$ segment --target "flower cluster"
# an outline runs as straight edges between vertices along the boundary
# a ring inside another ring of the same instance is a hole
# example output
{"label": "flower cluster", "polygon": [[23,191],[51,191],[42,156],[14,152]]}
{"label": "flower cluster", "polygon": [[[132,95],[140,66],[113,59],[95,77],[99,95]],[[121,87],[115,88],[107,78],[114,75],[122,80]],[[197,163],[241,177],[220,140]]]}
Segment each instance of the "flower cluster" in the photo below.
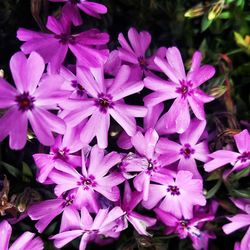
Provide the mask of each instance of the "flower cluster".
{"label": "flower cluster", "polygon": [[[9,147],[14,150],[20,150],[25,147],[27,140],[27,132],[32,130],[40,144],[51,147],[49,152],[45,151],[34,154],[33,158],[37,167],[37,181],[45,185],[52,185],[54,192],[54,198],[31,204],[26,214],[36,222],[35,227],[41,234],[59,214],[61,221],[59,232],[49,236],[57,248],[61,248],[76,238],[80,238],[79,250],[84,250],[89,242],[104,244],[118,238],[130,223],[139,234],[149,236],[159,229],[159,224],[164,226],[164,234],[176,234],[182,239],[189,237],[195,250],[208,249],[209,241],[217,236],[206,225],[215,218],[218,205],[216,201],[206,200],[204,186],[205,171],[209,172],[226,165],[230,163],[233,167],[228,174],[245,169],[250,163],[250,136],[247,129],[234,136],[238,151],[219,150],[210,154],[208,146],[209,135],[206,129],[206,117],[203,105],[214,100],[199,87],[214,76],[215,70],[213,66],[201,65],[202,55],[199,51],[194,53],[189,71],[186,74],[180,51],[177,47],[160,48],[148,57],[148,51],[151,41],[151,35],[145,31],[139,32],[134,28],[129,28],[127,40],[125,34],[119,34],[118,39],[120,45],[117,50],[109,51],[107,46],[109,35],[96,29],[85,30],[79,33],[71,32],[72,25],[77,26],[83,24],[80,10],[91,16],[100,18],[100,14],[104,14],[108,11],[104,5],[85,0],[78,1],[68,0],[51,0],[51,2],[65,2],[61,14],[58,18],[51,16],[47,20],[47,33],[32,31],[21,27],[17,32],[17,38],[22,42],[21,51],[12,56],[9,64],[16,88],[0,77],[0,108],[6,110],[0,119],[0,141],[9,135]],[[244,212],[227,218],[232,222],[222,228],[226,234],[250,224],[249,199],[232,199],[233,203]],[[26,232],[13,243],[10,249],[43,249],[43,242],[32,233]],[[1,249],[7,249],[11,228],[7,221],[0,223]],[[117,145],[120,149],[118,153],[110,150],[113,123],[118,127]],[[245,250],[250,249],[249,229],[241,242],[236,244],[236,249]],[[144,103],[140,105],[129,104],[130,97],[139,98],[142,94]],[[75,59],[75,65],[67,65],[65,60],[68,53],[72,53]],[[140,92],[148,88],[146,97]]]}

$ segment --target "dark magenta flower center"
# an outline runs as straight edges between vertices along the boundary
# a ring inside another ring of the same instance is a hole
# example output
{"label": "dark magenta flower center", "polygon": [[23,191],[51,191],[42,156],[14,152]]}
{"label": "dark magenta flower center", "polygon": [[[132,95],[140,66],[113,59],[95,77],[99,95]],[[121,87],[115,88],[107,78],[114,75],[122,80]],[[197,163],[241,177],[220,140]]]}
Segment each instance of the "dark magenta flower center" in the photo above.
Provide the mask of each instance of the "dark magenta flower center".
{"label": "dark magenta flower center", "polygon": [[86,190],[87,190],[91,187],[95,187],[96,186],[95,177],[92,175],[88,176],[90,177],[84,177],[86,176],[81,177],[80,181],[78,182],[78,186],[79,185],[83,186],[83,189]]}
{"label": "dark magenta flower center", "polygon": [[16,96],[15,101],[17,102],[19,109],[19,110],[23,111],[32,110],[34,106],[34,104],[33,104],[35,100],[35,98],[29,95],[29,92],[24,92],[23,94]]}
{"label": "dark magenta flower center", "polygon": [[169,185],[167,189],[167,193],[168,192],[172,193],[170,194],[174,196],[177,195],[177,196],[180,195],[180,192],[178,187],[177,186]]}
{"label": "dark magenta flower center", "polygon": [[191,148],[192,147],[188,144],[185,144],[183,148],[180,150],[180,154],[181,154],[183,155],[185,159],[189,159],[191,156],[191,154],[194,154],[195,150]]}
{"label": "dark magenta flower center", "polygon": [[184,228],[186,228],[188,225],[189,221],[187,220],[180,220],[180,225]]}
{"label": "dark magenta flower center", "polygon": [[66,195],[63,197],[65,201],[63,204],[64,207],[72,205],[74,201],[75,197],[74,195],[70,195],[66,196]]}
{"label": "dark magenta flower center", "polygon": [[147,69],[148,64],[145,58],[141,56],[138,58],[138,60],[139,64],[142,70],[143,68],[144,70]]}
{"label": "dark magenta flower center", "polygon": [[101,94],[100,94],[96,100],[96,105],[99,107],[100,111],[106,113],[108,108],[112,108],[113,106],[112,97],[111,95]]}
{"label": "dark magenta flower center", "polygon": [[68,159],[69,149],[65,147],[63,149],[57,148],[53,148],[52,151],[54,155],[54,159],[59,159],[64,160],[64,161]]}
{"label": "dark magenta flower center", "polygon": [[73,80],[71,85],[76,89],[78,97],[79,96],[83,96],[85,92],[85,91],[84,87],[75,80]]}
{"label": "dark magenta flower center", "polygon": [[70,34],[63,34],[59,35],[55,35],[55,38],[59,39],[59,42],[65,45],[66,44],[70,43],[71,44],[75,44],[75,37]]}
{"label": "dark magenta flower center", "polygon": [[186,96],[189,95],[192,89],[192,87],[191,89],[192,85],[191,81],[187,81],[183,80],[179,82],[181,83],[180,84],[181,86],[176,89],[176,92],[180,94],[182,94],[180,95],[184,98],[188,97]]}
{"label": "dark magenta flower center", "polygon": [[245,162],[249,160],[250,160],[250,152],[243,152],[237,159],[241,161],[241,162]]}

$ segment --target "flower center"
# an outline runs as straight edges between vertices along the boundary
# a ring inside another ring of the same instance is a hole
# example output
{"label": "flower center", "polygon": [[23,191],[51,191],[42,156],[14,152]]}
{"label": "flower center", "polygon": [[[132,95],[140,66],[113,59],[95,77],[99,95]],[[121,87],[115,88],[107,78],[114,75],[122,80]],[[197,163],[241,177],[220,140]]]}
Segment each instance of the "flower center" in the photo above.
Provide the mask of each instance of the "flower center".
{"label": "flower center", "polygon": [[146,69],[147,69],[148,64],[145,58],[141,56],[138,58],[138,61],[141,68],[145,70]]}
{"label": "flower center", "polygon": [[52,151],[54,155],[54,159],[59,159],[64,160],[64,161],[68,159],[68,157],[69,149],[65,147],[63,149],[57,148],[53,148]]}
{"label": "flower center", "polygon": [[73,80],[71,85],[76,89],[77,93],[77,95],[82,97],[83,96],[85,91],[84,87],[75,80]]}
{"label": "flower center", "polygon": [[106,113],[108,108],[112,108],[113,106],[112,100],[112,96],[110,95],[101,94],[98,97],[97,101],[96,99],[96,105],[99,107],[100,111]]}
{"label": "flower center", "polygon": [[191,148],[192,147],[188,144],[185,144],[183,148],[180,150],[180,154],[181,154],[183,155],[185,159],[189,159],[191,156],[191,154],[194,154],[195,150]]}
{"label": "flower center", "polygon": [[250,160],[250,151],[248,152],[243,152],[237,159],[241,161],[241,162],[245,162],[249,160]]}
{"label": "flower center", "polygon": [[168,192],[172,193],[170,194],[174,196],[177,195],[177,196],[180,195],[180,192],[178,187],[177,186],[169,185],[167,189],[167,193]]}
{"label": "flower center", "polygon": [[33,109],[34,105],[35,98],[29,95],[29,92],[24,92],[23,94],[16,96],[15,100],[17,103],[19,107],[19,110],[24,111],[30,110]]}
{"label": "flower center", "polygon": [[191,81],[187,81],[183,80],[179,82],[181,83],[180,84],[181,86],[176,89],[176,92],[180,94],[182,94],[180,95],[184,98],[188,95],[190,94],[192,85]]}
{"label": "flower center", "polygon": [[55,35],[55,39],[56,38],[60,40],[58,41],[64,45],[68,43],[73,44],[75,44],[75,37],[69,34],[62,34],[58,35]]}
{"label": "flower center", "polygon": [[180,225],[184,228],[186,228],[187,227],[189,222],[187,221],[189,220],[180,220]]}
{"label": "flower center", "polygon": [[88,176],[90,177],[81,177],[80,181],[78,183],[78,185],[84,186],[83,187],[84,190],[89,190],[90,187],[94,187],[96,186],[95,177],[92,175]]}
{"label": "flower center", "polygon": [[72,205],[74,201],[75,197],[74,195],[69,195],[64,197],[65,202],[63,204],[64,207]]}

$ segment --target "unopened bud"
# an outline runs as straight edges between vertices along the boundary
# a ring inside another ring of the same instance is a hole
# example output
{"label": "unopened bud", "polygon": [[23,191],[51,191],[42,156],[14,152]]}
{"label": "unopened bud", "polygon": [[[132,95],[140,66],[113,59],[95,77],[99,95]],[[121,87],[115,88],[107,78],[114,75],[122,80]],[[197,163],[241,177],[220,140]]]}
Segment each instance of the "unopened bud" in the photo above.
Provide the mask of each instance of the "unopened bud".
{"label": "unopened bud", "polygon": [[214,98],[218,98],[225,94],[226,90],[226,86],[222,85],[214,87],[209,90],[209,95],[213,96]]}
{"label": "unopened bud", "polygon": [[192,8],[185,12],[184,16],[188,18],[193,18],[201,16],[204,14],[206,8],[205,8],[203,4],[200,3],[198,4]]}
{"label": "unopened bud", "polygon": [[214,4],[210,9],[208,13],[208,20],[211,20],[209,21],[216,19],[221,13],[224,7],[224,0],[220,0]]}

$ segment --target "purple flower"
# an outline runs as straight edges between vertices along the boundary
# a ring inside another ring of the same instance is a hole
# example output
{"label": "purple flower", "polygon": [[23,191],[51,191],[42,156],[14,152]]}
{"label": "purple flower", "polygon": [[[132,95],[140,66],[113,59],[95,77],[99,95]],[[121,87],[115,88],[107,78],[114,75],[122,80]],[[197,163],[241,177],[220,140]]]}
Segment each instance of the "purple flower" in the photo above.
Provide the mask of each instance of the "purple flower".
{"label": "purple flower", "polygon": [[39,233],[42,233],[44,230],[55,217],[62,213],[63,213],[61,221],[61,226],[60,231],[62,231],[66,228],[68,224],[68,220],[71,220],[72,214],[77,213],[77,209],[74,205],[75,195],[74,193],[71,193],[67,195],[65,194],[61,197],[54,199],[47,200],[31,205],[28,210],[28,214],[32,220],[38,220],[38,221],[35,225]]}
{"label": "purple flower", "polygon": [[[136,29],[134,28],[130,28],[128,32],[128,37],[130,44],[127,42],[123,34],[119,33],[118,40],[121,46],[122,47],[118,49],[121,60],[138,69],[140,69],[141,74],[142,73],[147,73],[148,70],[159,70],[159,68],[155,65],[154,60],[153,60],[155,56],[148,58],[146,56],[146,52],[148,49],[151,42],[151,36],[148,32],[144,31],[138,33]],[[165,48],[160,48],[155,55],[163,57],[162,56],[166,49]]]}
{"label": "purple flower", "polygon": [[173,215],[178,218],[185,217],[183,218],[189,219],[193,217],[193,206],[196,205],[204,206],[206,204],[206,200],[202,192],[202,181],[199,179],[192,179],[193,175],[191,172],[182,170],[176,173],[175,179],[171,176],[166,175],[165,178],[159,179],[156,181],[161,185],[155,184],[150,184],[149,189],[149,195],[150,199],[142,202],[143,206],[148,209],[152,209],[154,207],[159,203],[159,208]]}
{"label": "purple flower", "polygon": [[139,172],[136,176],[133,181],[136,190],[143,193],[143,200],[148,200],[150,180],[157,181],[158,178],[164,178],[165,175],[161,173],[162,165],[158,158],[159,155],[155,153],[156,145],[158,141],[159,137],[156,131],[152,129],[148,129],[144,136],[140,131],[135,134],[131,139],[132,144],[137,152],[137,154],[130,154],[124,158],[121,166],[125,172]]}
{"label": "purple flower", "polygon": [[31,53],[28,59],[25,56],[21,51],[12,56],[10,63],[10,67],[17,90],[9,84],[2,78],[0,78],[0,89],[1,93],[0,100],[0,108],[4,109],[8,108],[8,110],[0,119],[0,141],[9,135],[10,139],[9,143],[11,148],[16,150],[21,149],[25,146],[27,138],[28,120],[38,140],[43,144],[48,146],[53,145],[55,141],[52,132],[56,132],[62,135],[65,131],[65,125],[63,120],[46,110],[55,108],[57,103],[61,101],[65,96],[65,91],[60,90],[60,86],[63,82],[63,78],[58,75],[51,75],[42,77],[45,66],[44,62],[40,55],[34,52]]}
{"label": "purple flower", "polygon": [[90,155],[90,159],[85,159],[84,155],[82,155],[82,169],[80,173],[69,165],[65,163],[61,164],[58,168],[61,171],[53,171],[50,175],[50,179],[56,184],[55,191],[56,195],[59,196],[65,192],[71,190],[76,192],[76,196],[77,198],[75,204],[80,207],[84,206],[88,206],[92,209],[97,212],[99,208],[99,205],[97,199],[97,195],[98,193],[104,196],[108,199],[112,201],[117,201],[120,196],[119,188],[116,186],[124,181],[123,177],[120,173],[114,172],[107,174],[110,169],[121,161],[121,157],[118,153],[114,152],[104,155],[104,150],[100,149],[97,145],[92,148]]}
{"label": "purple flower", "polygon": [[[222,227],[223,231],[227,234],[229,234],[241,228],[248,226],[250,226],[250,200],[248,199],[232,199],[233,203],[241,210],[245,213],[240,213],[232,217],[227,217],[227,219],[231,221],[230,223],[225,225]],[[250,227],[248,227],[248,229],[240,244],[240,250],[249,250],[250,248]]]}
{"label": "purple flower", "polygon": [[120,217],[124,215],[124,213],[120,207],[115,207],[111,210],[107,209],[100,209],[96,215],[94,221],[86,208],[84,206],[81,211],[81,218],[77,212],[73,215],[71,219],[72,221],[72,225],[71,230],[67,230],[49,238],[54,240],[54,243],[57,248],[61,248],[68,243],[81,235],[81,240],[79,248],[81,250],[85,250],[88,242],[97,240],[98,236],[117,238],[119,235],[119,231],[117,231],[117,221]]}
{"label": "purple flower", "polygon": [[209,65],[200,66],[201,60],[201,53],[197,52],[193,55],[191,68],[187,75],[186,75],[182,59],[179,51],[175,46],[167,49],[166,55],[167,61],[158,57],[155,58],[154,63],[160,68],[163,73],[169,77],[170,81],[163,80],[157,77],[146,77],[144,80],[145,86],[155,92],[145,97],[144,100],[146,106],[153,106],[166,100],[175,99],[169,110],[164,116],[166,129],[170,130],[173,132],[183,133],[189,125],[190,121],[190,116],[189,105],[196,116],[199,120],[205,120],[204,103],[212,101],[214,98],[207,95],[198,88],[201,84],[210,79],[215,74],[215,69]]}
{"label": "purple flower", "polygon": [[3,250],[20,250],[33,249],[40,250],[44,249],[43,243],[41,239],[38,237],[34,238],[36,234],[29,232],[25,232],[14,241],[10,248],[7,246],[9,246],[9,242],[11,237],[12,229],[9,223],[5,220],[3,220],[0,224],[0,234],[1,238],[0,243],[0,249]]}
{"label": "purple flower", "polygon": [[[62,66],[59,73],[65,80],[61,87],[64,90],[68,90],[70,94],[69,93],[69,98],[72,99],[81,99],[86,98],[86,92],[81,82],[78,78],[78,77],[73,74],[69,69],[63,66]],[[63,106],[69,104],[66,102],[64,102],[60,104],[60,107],[63,108]]]}
{"label": "purple flower", "polygon": [[166,234],[177,233],[180,239],[183,239],[188,237],[192,240],[194,249],[199,250],[207,250],[208,248],[208,244],[209,238],[215,238],[210,234],[206,231],[200,228],[200,224],[204,225],[204,222],[210,221],[214,219],[214,215],[209,215],[197,216],[197,214],[194,218],[188,219],[180,218],[176,217],[171,214],[164,211],[162,209],[156,208],[154,211],[156,212],[157,216],[167,227],[166,231],[165,229]]}
{"label": "purple flower", "polygon": [[230,163],[233,167],[230,172],[235,171],[239,171],[249,166],[250,164],[250,136],[247,130],[246,129],[234,136],[234,139],[236,143],[239,153],[227,150],[219,150],[209,155],[212,159],[212,160],[208,162],[204,165],[205,171],[210,172],[220,167]]}
{"label": "purple flower", "polygon": [[65,118],[67,125],[71,127],[78,125],[81,121],[90,116],[88,121],[81,132],[80,136],[82,141],[86,145],[90,143],[95,136],[97,137],[97,143],[100,148],[106,148],[108,144],[108,132],[110,125],[110,115],[117,121],[130,137],[136,133],[136,122],[135,117],[142,117],[146,115],[147,109],[144,107],[129,105],[125,104],[123,98],[130,95],[138,92],[143,89],[143,83],[136,81],[128,81],[130,74],[130,69],[127,65],[122,66],[114,79],[104,79],[103,73],[103,69],[92,68],[90,72],[82,68],[78,68],[78,75],[81,80],[86,91],[90,98],[83,100],[74,100],[67,110],[72,110]]}
{"label": "purple flower", "polygon": [[65,4],[63,8],[65,15],[72,20],[73,24],[77,26],[82,24],[82,19],[80,14],[79,9],[86,13],[86,14],[97,18],[101,18],[99,14],[103,14],[107,13],[107,9],[104,5],[90,1],[84,0],[50,0],[48,1],[55,2],[65,2]]}
{"label": "purple flower", "polygon": [[62,136],[58,136],[55,143],[51,148],[49,154],[41,154],[41,153],[33,155],[34,160],[39,171],[38,170],[37,176],[37,180],[42,183],[46,181],[47,178],[50,173],[56,166],[58,161],[62,161],[76,167],[80,165],[81,165],[81,157],[73,154],[71,154],[75,152],[74,147],[73,150],[69,147],[72,146],[64,139],[68,137],[66,137],[62,138]]}
{"label": "purple flower", "polygon": [[187,170],[192,172],[194,178],[202,179],[197,167],[195,160],[196,159],[205,163],[208,159],[209,150],[206,141],[201,141],[199,140],[204,131],[206,125],[206,121],[202,121],[195,119],[191,121],[189,126],[185,132],[179,136],[180,144],[177,143],[166,138],[161,138],[157,145],[157,153],[161,154],[160,159],[163,162],[167,164],[171,164],[178,161],[178,170]]}
{"label": "purple flower", "polygon": [[[149,235],[147,236],[151,235],[146,231],[147,227],[153,226],[156,222],[156,219],[146,216],[140,214],[134,211],[135,207],[139,204],[142,199],[142,193],[138,192],[132,192],[129,184],[126,180],[125,184],[124,193],[122,202],[121,207],[122,209],[125,213],[124,218],[131,223],[138,233],[142,235]],[[128,227],[126,222],[125,225],[124,229]]]}
{"label": "purple flower", "polygon": [[53,33],[44,33],[32,31],[22,28],[17,31],[17,35],[18,39],[25,42],[21,47],[21,49],[26,55],[34,51],[38,52],[44,59],[46,63],[50,62],[51,66],[51,73],[58,72],[58,71],[66,56],[68,49],[75,55],[77,59],[79,64],[87,65],[89,66],[96,67],[104,63],[108,56],[108,50],[104,49],[98,49],[94,46],[100,45],[104,45],[109,41],[109,37],[107,33],[100,33],[98,29],[93,29],[83,32],[79,34],[71,34],[71,24],[69,20],[68,20],[63,14],[59,20],[52,16],[48,16],[47,29]]}

